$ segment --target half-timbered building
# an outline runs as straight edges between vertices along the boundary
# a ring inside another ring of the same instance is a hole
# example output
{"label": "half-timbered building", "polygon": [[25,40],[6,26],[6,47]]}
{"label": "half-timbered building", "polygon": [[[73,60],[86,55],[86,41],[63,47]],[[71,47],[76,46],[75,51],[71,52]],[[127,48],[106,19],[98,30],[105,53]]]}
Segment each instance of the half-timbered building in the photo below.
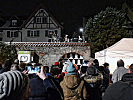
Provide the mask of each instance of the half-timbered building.
{"label": "half-timbered building", "polygon": [[58,40],[61,36],[61,31],[62,27],[48,11],[44,6],[40,5],[40,6],[36,8],[32,14],[25,20],[16,16],[12,16],[9,20],[7,20],[5,24],[1,27],[0,28],[1,35],[2,35],[0,40],[4,41],[5,42],[11,42],[9,41],[18,42],[43,42],[54,41],[58,41]]}

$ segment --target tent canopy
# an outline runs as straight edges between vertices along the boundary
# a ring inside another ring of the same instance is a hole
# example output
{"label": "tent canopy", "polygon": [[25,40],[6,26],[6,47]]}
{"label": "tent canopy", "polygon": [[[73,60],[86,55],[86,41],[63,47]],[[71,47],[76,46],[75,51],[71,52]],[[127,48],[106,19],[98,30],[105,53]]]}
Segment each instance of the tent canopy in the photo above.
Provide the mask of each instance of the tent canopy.
{"label": "tent canopy", "polygon": [[117,60],[121,59],[125,62],[125,66],[129,65],[133,63],[133,38],[124,38],[122,39],[113,45],[108,48],[101,51],[95,53],[95,58],[99,60],[100,65],[101,65],[106,62],[110,64],[110,66],[111,74],[117,67]]}

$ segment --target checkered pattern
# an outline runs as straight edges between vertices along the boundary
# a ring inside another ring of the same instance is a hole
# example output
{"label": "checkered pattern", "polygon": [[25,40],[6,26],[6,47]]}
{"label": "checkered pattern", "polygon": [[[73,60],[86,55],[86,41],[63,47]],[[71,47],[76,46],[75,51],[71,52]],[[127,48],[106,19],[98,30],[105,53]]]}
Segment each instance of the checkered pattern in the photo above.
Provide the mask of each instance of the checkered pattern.
{"label": "checkered pattern", "polygon": [[69,53],[67,54],[66,54],[63,56],[62,57],[60,60],[62,62],[63,61],[64,62],[68,60],[72,61],[74,63],[72,64],[76,64],[78,67],[79,69],[82,64],[83,64],[84,60],[82,56],[78,54],[73,53]]}

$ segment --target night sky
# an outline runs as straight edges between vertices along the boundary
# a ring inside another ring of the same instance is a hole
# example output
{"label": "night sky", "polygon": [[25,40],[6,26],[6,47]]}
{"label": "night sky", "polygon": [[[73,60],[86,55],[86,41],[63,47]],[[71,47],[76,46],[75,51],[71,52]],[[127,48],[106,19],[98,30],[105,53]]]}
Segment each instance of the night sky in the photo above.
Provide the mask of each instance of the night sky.
{"label": "night sky", "polygon": [[114,7],[119,9],[121,8],[122,0],[0,0],[0,11],[2,12],[8,16],[16,15],[19,16],[30,16],[30,15],[34,10],[40,3],[40,2],[43,3],[43,4],[57,20],[58,21],[63,24],[65,31],[64,33],[67,34],[73,34],[74,30],[75,32],[79,32],[79,28],[83,26],[83,16],[87,21],[87,18],[92,17],[102,10],[109,6],[110,7]]}

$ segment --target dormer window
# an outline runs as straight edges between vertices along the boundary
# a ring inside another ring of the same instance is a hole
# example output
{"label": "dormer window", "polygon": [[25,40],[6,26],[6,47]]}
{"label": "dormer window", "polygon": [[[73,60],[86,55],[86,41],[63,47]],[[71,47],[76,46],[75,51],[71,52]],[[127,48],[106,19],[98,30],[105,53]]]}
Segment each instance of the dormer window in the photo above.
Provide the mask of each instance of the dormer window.
{"label": "dormer window", "polygon": [[12,20],[11,24],[13,25],[11,26],[17,26],[17,20]]}

